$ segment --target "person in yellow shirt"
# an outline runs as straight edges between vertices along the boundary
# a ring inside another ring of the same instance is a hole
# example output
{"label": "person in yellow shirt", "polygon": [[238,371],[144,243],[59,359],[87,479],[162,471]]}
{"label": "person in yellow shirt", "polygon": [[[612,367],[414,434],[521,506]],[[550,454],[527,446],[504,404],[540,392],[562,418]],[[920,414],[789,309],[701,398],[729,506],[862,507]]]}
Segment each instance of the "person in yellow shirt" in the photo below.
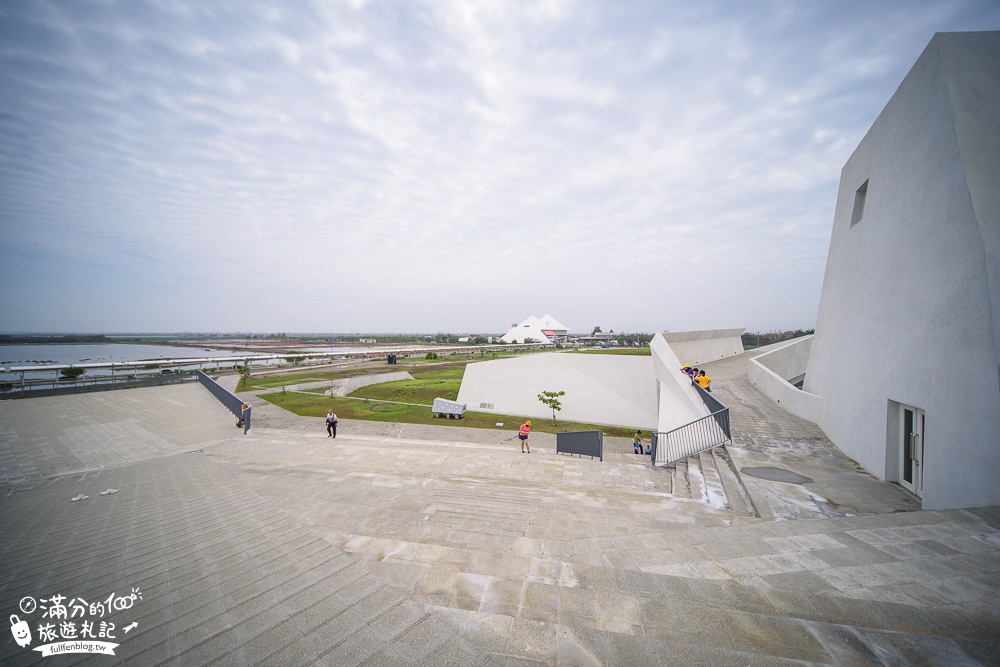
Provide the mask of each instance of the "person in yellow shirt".
{"label": "person in yellow shirt", "polygon": [[711,378],[706,375],[704,371],[700,371],[698,375],[695,380],[700,387],[709,392],[711,392],[710,383],[711,385]]}

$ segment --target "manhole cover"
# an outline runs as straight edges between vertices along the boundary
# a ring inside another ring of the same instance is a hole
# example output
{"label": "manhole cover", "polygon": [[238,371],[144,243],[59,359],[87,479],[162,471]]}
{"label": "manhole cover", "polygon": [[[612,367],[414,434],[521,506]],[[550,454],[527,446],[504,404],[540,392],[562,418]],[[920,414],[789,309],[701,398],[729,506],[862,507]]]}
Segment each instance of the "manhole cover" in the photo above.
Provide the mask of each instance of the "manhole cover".
{"label": "manhole cover", "polygon": [[773,467],[756,467],[754,468],[741,468],[741,473],[751,476],[772,481],[782,482],[796,484],[803,484],[812,483],[814,480],[806,476],[784,469]]}

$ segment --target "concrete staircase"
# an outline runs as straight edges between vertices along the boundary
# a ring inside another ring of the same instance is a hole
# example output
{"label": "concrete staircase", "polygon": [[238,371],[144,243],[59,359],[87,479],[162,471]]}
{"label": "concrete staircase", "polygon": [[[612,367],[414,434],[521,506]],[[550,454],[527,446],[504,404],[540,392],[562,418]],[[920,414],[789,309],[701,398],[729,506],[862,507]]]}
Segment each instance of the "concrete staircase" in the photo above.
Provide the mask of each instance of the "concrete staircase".
{"label": "concrete staircase", "polygon": [[670,492],[675,498],[707,504],[718,509],[728,509],[740,516],[754,517],[758,515],[753,502],[734,465],[725,446],[720,446],[689,457],[663,470],[664,475],[669,475]]}

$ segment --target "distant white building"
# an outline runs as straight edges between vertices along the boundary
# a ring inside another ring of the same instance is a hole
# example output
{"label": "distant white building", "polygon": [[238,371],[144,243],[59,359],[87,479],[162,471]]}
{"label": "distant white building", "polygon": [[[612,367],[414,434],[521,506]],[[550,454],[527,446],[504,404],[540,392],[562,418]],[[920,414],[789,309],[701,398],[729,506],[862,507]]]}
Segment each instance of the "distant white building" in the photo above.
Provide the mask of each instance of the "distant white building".
{"label": "distant white building", "polygon": [[533,316],[529,317],[521,323],[513,326],[500,340],[506,343],[524,343],[527,338],[540,343],[552,343],[563,342],[568,334],[568,329],[549,314],[547,314],[540,318]]}

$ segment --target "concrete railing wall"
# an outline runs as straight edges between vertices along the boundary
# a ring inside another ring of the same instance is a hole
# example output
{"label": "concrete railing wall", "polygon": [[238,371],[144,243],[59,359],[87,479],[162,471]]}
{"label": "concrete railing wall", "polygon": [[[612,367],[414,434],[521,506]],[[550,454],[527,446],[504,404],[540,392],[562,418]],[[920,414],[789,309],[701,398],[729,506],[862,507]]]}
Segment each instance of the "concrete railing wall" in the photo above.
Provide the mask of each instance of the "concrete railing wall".
{"label": "concrete railing wall", "polygon": [[812,335],[795,339],[785,346],[751,359],[748,376],[751,383],[760,391],[779,404],[791,414],[818,424],[822,397],[800,390],[787,381],[805,373],[812,344]]}
{"label": "concrete railing wall", "polygon": [[195,381],[195,377],[190,374],[170,374],[147,377],[122,376],[114,379],[107,377],[80,379],[71,382],[54,380],[50,381],[31,381],[23,385],[13,382],[3,383],[8,386],[0,388],[0,400],[53,396],[145,387],[151,387]]}

